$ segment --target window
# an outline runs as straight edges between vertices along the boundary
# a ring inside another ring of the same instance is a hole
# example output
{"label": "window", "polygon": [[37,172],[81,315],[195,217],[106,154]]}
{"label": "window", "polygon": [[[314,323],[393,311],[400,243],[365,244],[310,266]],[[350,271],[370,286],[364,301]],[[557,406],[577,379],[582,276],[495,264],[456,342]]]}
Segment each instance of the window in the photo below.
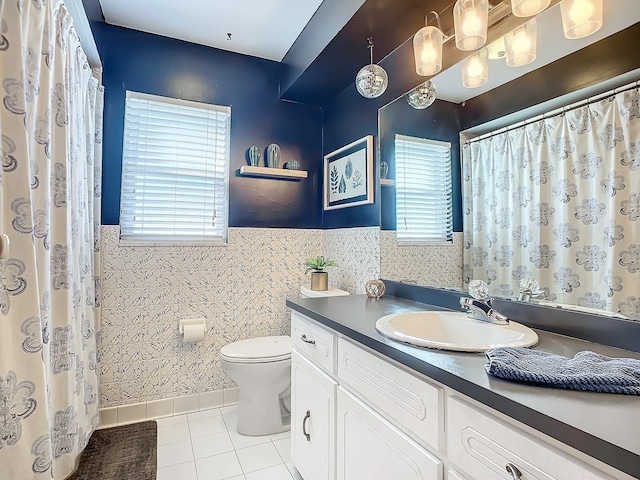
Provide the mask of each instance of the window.
{"label": "window", "polygon": [[416,244],[448,242],[452,240],[452,188],[451,165],[451,143],[442,142],[396,134],[395,140],[396,198],[396,231],[398,243],[412,243]]}
{"label": "window", "polygon": [[228,176],[229,152],[230,108],[144,94],[128,91],[126,95],[120,225],[122,242],[178,243],[182,242],[205,243],[225,243],[227,236],[228,212]]}

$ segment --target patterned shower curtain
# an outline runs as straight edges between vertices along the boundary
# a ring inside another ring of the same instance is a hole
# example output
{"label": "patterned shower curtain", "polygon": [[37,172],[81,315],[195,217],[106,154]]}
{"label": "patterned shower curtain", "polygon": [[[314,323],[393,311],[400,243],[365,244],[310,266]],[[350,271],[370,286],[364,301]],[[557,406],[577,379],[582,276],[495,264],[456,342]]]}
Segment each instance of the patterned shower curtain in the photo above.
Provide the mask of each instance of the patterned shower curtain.
{"label": "patterned shower curtain", "polygon": [[0,175],[0,232],[10,237],[10,249],[0,261],[1,286],[0,291],[0,478],[13,480],[46,478],[63,479],[73,471],[77,459],[98,422],[98,391],[96,336],[99,324],[99,225],[103,91],[88,64],[62,0],[0,0],[0,123],[2,171]]}
{"label": "patterned shower curtain", "polygon": [[520,279],[527,277],[537,280],[547,294],[547,300],[616,312],[636,320],[640,319],[640,151],[640,92],[634,88],[540,121],[464,145],[462,149],[463,165],[465,260],[465,281],[476,278],[488,281],[494,295],[518,295]]}

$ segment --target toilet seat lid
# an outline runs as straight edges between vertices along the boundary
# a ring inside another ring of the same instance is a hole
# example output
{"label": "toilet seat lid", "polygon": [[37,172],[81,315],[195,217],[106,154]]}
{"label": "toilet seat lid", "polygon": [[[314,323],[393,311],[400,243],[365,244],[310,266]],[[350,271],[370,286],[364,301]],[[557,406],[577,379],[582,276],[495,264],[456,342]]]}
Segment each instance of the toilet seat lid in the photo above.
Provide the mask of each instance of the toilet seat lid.
{"label": "toilet seat lid", "polygon": [[223,347],[220,351],[220,355],[233,362],[255,363],[266,362],[272,362],[289,359],[291,356],[291,338],[288,336],[269,336],[267,337],[260,337],[243,340],[231,343]]}

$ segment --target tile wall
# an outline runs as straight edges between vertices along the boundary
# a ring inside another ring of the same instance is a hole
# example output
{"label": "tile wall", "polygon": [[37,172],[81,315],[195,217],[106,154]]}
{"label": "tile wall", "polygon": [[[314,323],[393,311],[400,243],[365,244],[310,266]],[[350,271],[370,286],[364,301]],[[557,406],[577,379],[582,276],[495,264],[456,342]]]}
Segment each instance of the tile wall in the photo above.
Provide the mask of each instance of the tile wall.
{"label": "tile wall", "polygon": [[462,288],[463,242],[463,234],[459,232],[454,233],[452,243],[448,245],[420,246],[415,245],[405,246],[399,246],[396,241],[395,231],[380,231],[381,237],[381,274],[382,278],[400,281],[404,279],[416,281],[418,285],[425,285],[437,287],[445,287]]}
{"label": "tile wall", "polygon": [[[338,267],[329,269],[330,284],[354,294],[362,294],[367,280],[380,278],[381,232],[383,244],[382,276],[400,275],[438,286],[461,284],[462,253],[461,234],[452,246],[432,247],[424,252],[428,257],[421,263],[410,260],[409,251],[391,251],[396,241],[377,227],[354,228],[330,230],[230,228],[228,246],[188,246],[176,247],[120,246],[118,242],[119,226],[102,226],[103,295],[100,358],[100,399],[102,408],[156,401],[162,399],[188,397],[185,401],[208,392],[220,392],[235,386],[222,370],[218,357],[220,348],[231,342],[256,336],[289,334],[290,320],[284,299],[298,296],[300,285],[309,283],[302,264],[308,257],[322,254],[338,263]],[[178,331],[178,319],[206,317],[208,331],[203,342],[182,344]]]}
{"label": "tile wall", "polygon": [[353,294],[365,294],[365,285],[368,280],[380,278],[380,227],[359,227],[329,230],[323,231],[323,250],[325,257],[337,261],[338,267],[328,268],[330,286],[345,290]]}
{"label": "tile wall", "polygon": [[[219,349],[228,343],[246,338],[267,335],[288,334],[290,323],[284,298],[299,296],[299,286],[307,281],[302,266],[305,258],[322,253],[322,230],[230,228],[228,246],[160,247],[118,246],[118,226],[102,226],[102,261],[103,275],[102,330],[100,354],[101,381],[100,392],[101,407],[107,407],[191,395],[233,387],[233,382],[223,373],[218,357]],[[178,319],[204,316],[207,320],[208,332],[203,342],[183,345],[178,334]]]}

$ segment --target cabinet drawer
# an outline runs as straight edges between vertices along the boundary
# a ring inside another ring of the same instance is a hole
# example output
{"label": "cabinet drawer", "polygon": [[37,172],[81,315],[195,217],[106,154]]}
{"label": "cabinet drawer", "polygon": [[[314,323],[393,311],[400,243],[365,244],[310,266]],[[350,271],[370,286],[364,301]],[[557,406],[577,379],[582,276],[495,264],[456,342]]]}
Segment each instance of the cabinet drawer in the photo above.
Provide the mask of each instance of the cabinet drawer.
{"label": "cabinet drawer", "polygon": [[340,382],[345,384],[382,415],[405,429],[419,440],[435,449],[439,449],[439,418],[442,390],[413,375],[341,338],[338,341],[338,375]]}
{"label": "cabinet drawer", "polygon": [[297,350],[305,355],[315,364],[329,372],[334,373],[335,334],[319,326],[298,312],[292,311],[291,320],[291,332],[292,344]]}
{"label": "cabinet drawer", "polygon": [[448,397],[447,402],[447,449],[449,459],[454,463],[472,479],[502,478],[511,480],[515,477],[506,471],[506,465],[510,463],[520,471],[523,479],[556,480],[574,479],[587,480],[600,480],[612,478],[597,471],[566,454],[550,446],[546,445],[514,426],[509,425],[453,397]]}
{"label": "cabinet drawer", "polygon": [[337,405],[337,480],[442,480],[443,466],[441,462],[356,398],[348,393],[344,388],[338,386]]}

